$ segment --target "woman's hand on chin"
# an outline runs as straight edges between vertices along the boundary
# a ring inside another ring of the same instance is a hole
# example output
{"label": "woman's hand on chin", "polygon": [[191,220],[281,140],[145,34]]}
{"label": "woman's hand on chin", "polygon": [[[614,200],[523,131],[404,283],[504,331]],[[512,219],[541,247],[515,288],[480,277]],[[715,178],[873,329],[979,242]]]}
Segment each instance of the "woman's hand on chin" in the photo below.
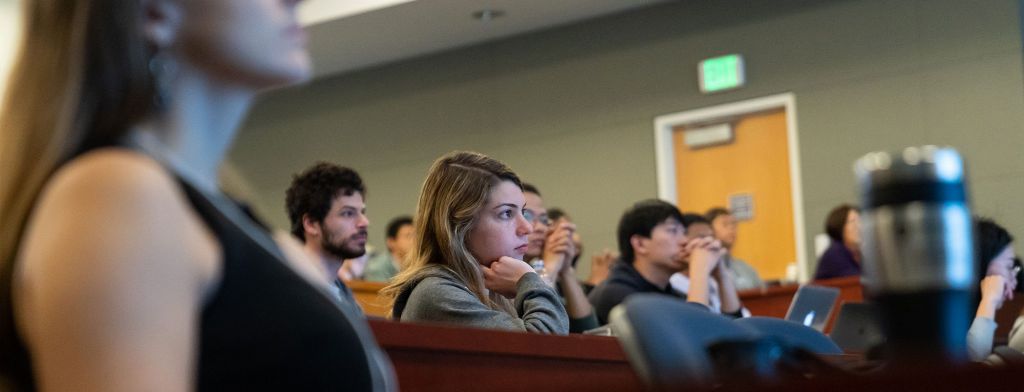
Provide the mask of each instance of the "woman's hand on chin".
{"label": "woman's hand on chin", "polygon": [[987,275],[981,282],[980,287],[982,299],[975,316],[988,318],[994,320],[996,311],[1002,306],[1006,295],[1006,279],[1000,275]]}
{"label": "woman's hand on chin", "polygon": [[515,298],[517,291],[517,282],[526,274],[535,272],[533,268],[525,262],[508,256],[503,256],[488,266],[482,266],[483,273],[485,281],[485,286],[488,290],[496,292],[508,298]]}

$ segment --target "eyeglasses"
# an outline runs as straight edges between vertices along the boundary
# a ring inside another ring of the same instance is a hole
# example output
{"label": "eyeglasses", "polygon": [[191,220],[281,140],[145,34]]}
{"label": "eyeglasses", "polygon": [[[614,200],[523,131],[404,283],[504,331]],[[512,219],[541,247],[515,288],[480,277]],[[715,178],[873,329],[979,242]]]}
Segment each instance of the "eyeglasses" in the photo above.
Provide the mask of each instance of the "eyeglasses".
{"label": "eyeglasses", "polygon": [[551,222],[547,214],[548,213],[535,214],[532,210],[528,209],[524,209],[523,214],[524,218],[532,223],[540,223],[547,226],[550,225]]}

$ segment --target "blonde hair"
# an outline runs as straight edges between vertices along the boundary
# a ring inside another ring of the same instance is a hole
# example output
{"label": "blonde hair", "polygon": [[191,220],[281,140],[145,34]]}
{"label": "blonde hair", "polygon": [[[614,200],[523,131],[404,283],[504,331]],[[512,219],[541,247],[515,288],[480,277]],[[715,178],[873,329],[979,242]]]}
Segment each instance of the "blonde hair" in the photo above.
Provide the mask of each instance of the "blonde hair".
{"label": "blonde hair", "polygon": [[47,180],[61,164],[91,149],[117,143],[130,128],[152,112],[155,92],[153,77],[147,68],[153,52],[147,43],[142,30],[143,11],[139,0],[91,0],[87,1],[37,0],[23,3],[23,31],[17,57],[8,79],[9,85],[0,114],[0,249],[0,274],[9,273],[27,220],[36,198]]}
{"label": "blonde hair", "polygon": [[494,187],[503,181],[511,181],[521,189],[522,185],[517,175],[505,164],[479,153],[455,151],[444,156],[434,162],[422,186],[414,221],[416,228],[416,244],[406,259],[408,264],[381,292],[393,314],[395,301],[405,285],[417,282],[428,274],[431,266],[440,265],[454,273],[482,303],[493,309],[503,311],[518,317],[511,301],[494,292],[489,292],[485,289],[479,263],[466,246],[467,236],[476,223],[477,216],[485,206]]}

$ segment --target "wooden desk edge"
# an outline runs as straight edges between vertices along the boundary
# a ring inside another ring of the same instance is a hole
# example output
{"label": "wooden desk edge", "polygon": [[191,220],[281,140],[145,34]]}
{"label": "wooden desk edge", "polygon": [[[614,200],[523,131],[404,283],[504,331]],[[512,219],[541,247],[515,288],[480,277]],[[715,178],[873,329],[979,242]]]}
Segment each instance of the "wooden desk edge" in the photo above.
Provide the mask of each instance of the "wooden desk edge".
{"label": "wooden desk edge", "polygon": [[572,334],[566,336],[460,327],[428,324],[401,323],[388,320],[369,320],[370,325],[380,345],[386,349],[410,349],[440,351],[485,353],[492,355],[509,355],[597,361],[627,362],[627,358],[617,340],[613,337]]}

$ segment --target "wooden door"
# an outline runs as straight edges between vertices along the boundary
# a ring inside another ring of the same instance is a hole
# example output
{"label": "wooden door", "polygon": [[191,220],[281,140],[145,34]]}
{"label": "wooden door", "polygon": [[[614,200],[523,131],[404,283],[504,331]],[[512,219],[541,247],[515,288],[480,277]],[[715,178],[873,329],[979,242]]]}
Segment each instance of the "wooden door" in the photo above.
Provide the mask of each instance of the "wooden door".
{"label": "wooden door", "polygon": [[750,220],[739,222],[737,238],[732,254],[755,267],[764,280],[784,278],[787,263],[797,263],[791,188],[790,161],[788,150],[786,115],[784,109],[768,112],[746,115],[733,122],[733,139],[731,143],[706,147],[690,148],[682,140],[687,127],[677,127],[673,134],[678,206],[682,211],[702,213],[715,206],[727,207],[730,195],[746,193],[753,196],[753,214]]}

